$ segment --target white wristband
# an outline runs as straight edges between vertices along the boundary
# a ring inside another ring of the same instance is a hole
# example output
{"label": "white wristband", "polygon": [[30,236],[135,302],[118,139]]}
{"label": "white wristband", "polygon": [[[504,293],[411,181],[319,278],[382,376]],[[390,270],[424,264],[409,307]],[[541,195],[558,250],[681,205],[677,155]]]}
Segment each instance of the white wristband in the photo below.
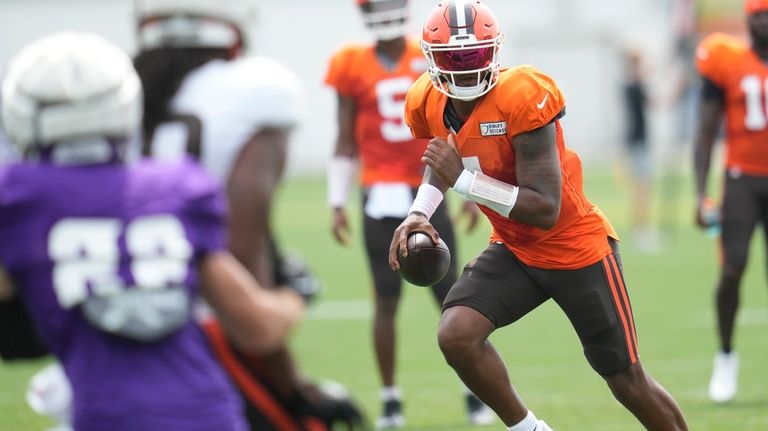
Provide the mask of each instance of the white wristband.
{"label": "white wristband", "polygon": [[416,212],[424,214],[429,220],[443,200],[443,193],[436,187],[430,184],[422,184],[419,188],[416,196],[409,210],[409,213]]}
{"label": "white wristband", "polygon": [[474,178],[474,174],[466,169],[464,169],[456,181],[452,188],[458,193],[466,197],[468,195],[472,182]]}
{"label": "white wristband", "polygon": [[342,156],[335,156],[331,161],[329,165],[328,178],[328,203],[331,208],[344,207],[348,201],[349,194],[356,171],[357,164],[354,158]]}
{"label": "white wristband", "polygon": [[463,195],[469,199],[494,211],[505,217],[509,217],[509,215],[516,202],[519,192],[519,187],[506,183],[479,172],[471,173],[465,169],[457,180],[453,187],[455,191]]}

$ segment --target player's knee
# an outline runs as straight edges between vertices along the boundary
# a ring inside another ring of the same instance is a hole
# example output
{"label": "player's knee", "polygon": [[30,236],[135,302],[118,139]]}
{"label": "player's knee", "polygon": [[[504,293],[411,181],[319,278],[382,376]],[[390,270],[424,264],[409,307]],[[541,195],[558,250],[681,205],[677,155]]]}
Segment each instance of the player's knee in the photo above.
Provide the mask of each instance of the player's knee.
{"label": "player's knee", "polygon": [[629,401],[647,394],[648,377],[639,364],[635,364],[624,370],[604,377],[615,398],[624,404]]}
{"label": "player's knee", "polygon": [[730,262],[723,266],[722,275],[723,283],[720,283],[721,289],[735,289],[738,285],[742,277],[746,267],[746,262],[740,262],[732,263]]}
{"label": "player's knee", "polygon": [[392,296],[386,296],[378,295],[376,299],[376,304],[375,306],[377,318],[394,318],[398,307],[399,302],[399,298]]}
{"label": "player's knee", "polygon": [[458,319],[442,319],[438,333],[438,344],[446,360],[451,367],[461,366],[474,358],[480,352],[485,339],[483,335],[469,324]]}
{"label": "player's knee", "polygon": [[443,330],[438,333],[438,344],[448,364],[452,367],[460,367],[472,360],[476,351],[475,347],[475,343],[472,339],[464,338],[458,333]]}

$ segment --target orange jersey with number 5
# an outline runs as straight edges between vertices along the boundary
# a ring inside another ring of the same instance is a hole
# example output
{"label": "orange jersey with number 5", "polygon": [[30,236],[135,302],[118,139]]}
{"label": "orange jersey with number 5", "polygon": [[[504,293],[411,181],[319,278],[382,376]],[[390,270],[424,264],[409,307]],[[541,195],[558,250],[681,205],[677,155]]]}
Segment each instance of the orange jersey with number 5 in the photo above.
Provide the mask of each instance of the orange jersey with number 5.
{"label": "orange jersey with number 5", "polygon": [[[617,236],[610,224],[598,208],[584,196],[581,160],[565,145],[563,131],[557,119],[565,107],[564,97],[552,79],[529,65],[502,70],[497,85],[487,94],[481,98],[456,136],[457,147],[466,169],[480,172],[510,184],[517,185],[515,170],[515,152],[511,142],[514,136],[540,128],[554,121],[562,175],[561,212],[553,229],[544,230],[503,216],[481,205],[481,209],[491,222],[493,229],[490,240],[503,243],[527,265],[547,269],[577,269],[593,264],[611,253],[607,238]],[[436,90],[425,73],[414,85],[406,97],[406,121],[414,135],[419,138],[446,137],[449,133],[444,121],[444,112],[448,97]]]}
{"label": "orange jersey with number 5", "polygon": [[725,163],[727,168],[751,175],[768,176],[768,67],[743,39],[717,32],[702,41],[696,53],[698,69],[701,75],[711,81],[723,91],[726,123],[726,152]]}
{"label": "orange jersey with number 5", "polygon": [[361,165],[362,185],[368,185],[379,182],[401,182],[416,187],[421,183],[424,167],[420,160],[426,147],[427,140],[414,139],[403,119],[404,97],[412,84],[426,69],[426,63],[417,41],[408,38],[404,54],[391,70],[383,66],[372,45],[349,45],[343,48],[332,57],[325,83],[332,87],[342,96],[352,98],[356,102],[355,139]]}

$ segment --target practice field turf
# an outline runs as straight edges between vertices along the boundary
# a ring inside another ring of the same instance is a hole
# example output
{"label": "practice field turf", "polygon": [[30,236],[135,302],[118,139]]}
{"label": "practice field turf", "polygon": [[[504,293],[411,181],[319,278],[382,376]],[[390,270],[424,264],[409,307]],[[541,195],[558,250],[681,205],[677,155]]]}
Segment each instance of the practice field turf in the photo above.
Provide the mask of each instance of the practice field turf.
{"label": "practice field turf", "polygon": [[[608,174],[587,176],[587,195],[610,217],[623,239],[622,250],[626,280],[635,312],[641,357],[646,369],[678,399],[693,431],[768,431],[768,314],[762,233],[757,235],[743,289],[736,341],[742,360],[739,392],[734,402],[723,406],[713,405],[708,399],[706,391],[715,345],[712,290],[717,270],[715,243],[692,227],[692,187],[688,181],[677,185],[679,195],[656,201],[654,211],[666,229],[664,245],[657,254],[641,253],[634,245],[628,227],[628,189]],[[378,378],[375,369],[370,332],[371,304],[370,280],[365,266],[357,205],[353,205],[354,241],[348,249],[335,244],[330,235],[324,181],[316,179],[291,180],[282,188],[276,223],[281,244],[304,255],[326,287],[292,342],[303,370],[312,377],[333,379],[347,385],[372,420],[379,413]],[[600,377],[589,368],[577,339],[564,315],[549,302],[519,322],[492,335],[492,340],[509,367],[511,379],[530,408],[557,431],[610,431],[639,430],[643,429],[614,399]],[[408,430],[445,430],[504,429],[500,421],[493,427],[477,428],[467,426],[460,383],[444,362],[436,344],[436,327],[439,314],[426,289],[405,285],[403,302],[398,319],[398,380],[404,394],[404,405]],[[50,422],[37,416],[25,405],[23,392],[29,377],[45,362],[0,365],[0,431],[39,431]],[[483,249],[489,228],[484,224],[472,236],[460,235],[460,265]],[[668,190],[675,186],[661,183]]]}

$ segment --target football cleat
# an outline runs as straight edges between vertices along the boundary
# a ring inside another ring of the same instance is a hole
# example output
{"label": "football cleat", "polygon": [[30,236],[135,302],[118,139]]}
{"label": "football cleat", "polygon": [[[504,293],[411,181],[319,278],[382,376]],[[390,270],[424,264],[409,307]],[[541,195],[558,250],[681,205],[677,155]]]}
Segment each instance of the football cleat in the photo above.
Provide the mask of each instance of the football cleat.
{"label": "football cleat", "polygon": [[738,383],[739,358],[737,353],[732,352],[730,353],[719,352],[715,355],[714,362],[713,373],[709,385],[709,396],[711,400],[717,403],[724,403],[732,400],[737,392]]}
{"label": "football cleat", "polygon": [[405,419],[402,413],[402,404],[400,400],[396,399],[391,399],[384,402],[382,414],[376,421],[376,430],[393,429],[397,429],[405,426]]}
{"label": "football cleat", "polygon": [[493,424],[495,420],[495,415],[493,411],[475,395],[469,392],[466,397],[468,421],[471,425],[480,426]]}

